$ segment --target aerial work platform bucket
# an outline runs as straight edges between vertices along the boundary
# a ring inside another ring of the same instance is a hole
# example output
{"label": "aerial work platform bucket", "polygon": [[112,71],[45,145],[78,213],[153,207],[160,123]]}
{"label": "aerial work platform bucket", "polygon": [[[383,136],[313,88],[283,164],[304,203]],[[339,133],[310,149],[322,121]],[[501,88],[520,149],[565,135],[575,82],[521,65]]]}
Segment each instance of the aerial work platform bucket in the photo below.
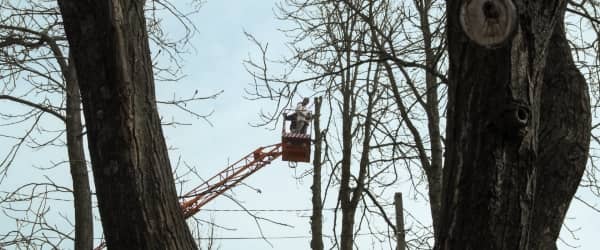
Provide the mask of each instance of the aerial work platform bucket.
{"label": "aerial work platform bucket", "polygon": [[[285,118],[287,116],[284,112],[284,118],[282,130],[282,161],[303,162],[310,162],[311,146],[311,136],[310,132],[307,133],[295,132],[290,129],[289,131],[287,130],[288,126],[288,120]],[[309,127],[308,131],[311,131],[310,126],[311,122],[309,121]]]}
{"label": "aerial work platform bucket", "polygon": [[310,155],[311,151],[310,142],[310,135],[306,134],[296,133],[283,133],[282,138],[282,161],[305,162],[310,162]]}

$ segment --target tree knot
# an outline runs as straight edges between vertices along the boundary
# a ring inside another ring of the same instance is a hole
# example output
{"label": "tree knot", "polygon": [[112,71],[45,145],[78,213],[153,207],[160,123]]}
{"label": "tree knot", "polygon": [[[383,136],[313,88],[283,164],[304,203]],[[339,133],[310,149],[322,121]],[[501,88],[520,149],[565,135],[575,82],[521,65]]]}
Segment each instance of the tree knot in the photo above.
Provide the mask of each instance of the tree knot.
{"label": "tree knot", "polygon": [[497,122],[504,136],[512,140],[520,140],[527,134],[528,130],[528,125],[530,124],[531,114],[530,108],[525,104],[521,102],[515,101],[511,101],[506,104]]}
{"label": "tree knot", "polygon": [[518,19],[516,8],[511,0],[466,0],[461,7],[459,16],[461,26],[466,35],[474,42],[482,46],[489,48],[499,47],[511,38],[515,32]]}

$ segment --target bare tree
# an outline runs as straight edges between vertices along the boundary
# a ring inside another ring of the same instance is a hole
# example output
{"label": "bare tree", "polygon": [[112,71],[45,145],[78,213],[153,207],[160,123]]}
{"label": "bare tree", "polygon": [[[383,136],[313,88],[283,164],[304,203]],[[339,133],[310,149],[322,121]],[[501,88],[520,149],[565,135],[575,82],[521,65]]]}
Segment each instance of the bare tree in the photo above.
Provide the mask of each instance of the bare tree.
{"label": "bare tree", "polygon": [[[68,57],[68,47],[56,1],[10,1],[6,0],[1,2],[3,24],[0,27],[0,37],[2,50],[1,65],[6,77],[2,78],[4,85],[0,96],[1,100],[14,103],[31,109],[24,115],[15,116],[4,110],[1,114],[9,120],[8,126],[22,126],[29,120],[35,120],[29,132],[22,136],[8,134],[6,138],[14,138],[16,142],[0,166],[0,170],[5,174],[19,151],[26,145],[36,148],[51,146],[66,146],[69,159],[66,164],[70,165],[74,188],[63,187],[59,190],[72,190],[74,198],[75,221],[69,222],[69,216],[65,216],[66,227],[47,227],[58,235],[54,241],[63,244],[72,240],[75,244],[75,249],[91,249],[93,244],[92,219],[92,205],[83,146],[83,127],[80,116],[81,106],[78,86],[74,65]],[[148,14],[148,27],[152,32],[150,37],[155,47],[160,48],[153,58],[159,62],[153,64],[158,78],[162,81],[174,81],[180,78],[180,67],[177,63],[184,47],[195,30],[187,15],[195,12],[183,13],[168,2],[158,1],[150,1],[144,9]],[[27,200],[22,194],[32,185],[26,185],[8,193],[3,198],[6,211],[10,211],[15,220],[20,221],[24,228],[31,220],[32,234],[13,234],[9,232],[4,236],[3,245],[12,242],[36,242],[35,237],[41,237],[40,230],[32,230],[39,226],[43,229],[49,224],[36,224],[37,219],[28,220],[30,211],[18,209],[11,204],[29,202],[32,209],[38,204],[46,204],[45,198],[51,195],[33,195]],[[172,106],[197,118],[206,119],[207,115],[197,113],[187,105],[193,102],[216,97],[216,95],[200,96],[196,93],[190,97],[180,98],[174,95],[172,100],[159,101],[158,103]],[[167,12],[177,19],[185,32],[182,38],[168,37],[163,31],[162,18],[156,15],[161,12]],[[47,113],[65,123],[65,130],[51,131],[44,129],[47,119],[41,119]],[[30,131],[38,131],[49,135],[50,139],[44,139],[48,136],[34,136]],[[42,213],[32,213],[41,216],[57,217],[49,211]],[[69,224],[75,227],[75,237],[70,236]],[[163,122],[163,125],[178,125],[182,123],[174,121]],[[53,180],[45,185],[56,185]],[[161,61],[175,62],[175,64],[163,63]],[[51,236],[45,244],[54,240]],[[66,242],[61,235],[68,236]]]}
{"label": "bare tree", "polygon": [[[518,79],[545,83],[536,85],[532,93],[546,93],[528,99],[518,93],[516,85],[511,87],[511,93],[493,96],[503,90],[486,89],[495,101],[484,95],[480,103],[496,103],[477,106],[492,128],[503,130],[508,127],[521,131],[514,137],[501,131],[496,136],[506,136],[534,143],[535,158],[521,159],[530,169],[518,175],[530,181],[503,182],[514,186],[536,183],[535,195],[526,199],[538,206],[527,210],[536,215],[531,218],[536,236],[545,240],[530,246],[543,249],[553,247],[572,196],[583,173],[588,149],[588,131],[599,126],[589,126],[588,94],[585,80],[577,70],[582,69],[590,84],[598,78],[597,36],[590,39],[582,33],[587,27],[600,34],[597,4],[589,1],[570,1],[560,4],[572,17],[560,15],[525,23],[531,25],[546,21],[544,25],[519,29],[521,33],[530,37],[517,36],[519,43],[530,44],[534,36],[536,56],[531,56],[529,65],[521,64],[525,57],[513,56],[511,60],[521,60],[507,68],[497,67],[499,58],[513,39],[510,32],[516,22],[507,25],[504,33],[510,40],[491,43],[489,50],[466,43],[466,35],[459,40],[471,53],[462,57],[488,58],[491,63],[485,66],[483,61],[468,61],[469,68],[459,71],[460,75],[447,76],[446,70],[454,64],[446,58],[448,47],[446,17],[456,18],[461,5],[449,6],[439,1],[285,1],[280,7],[282,19],[294,25],[286,33],[291,39],[293,57],[284,61],[290,70],[278,75],[267,69],[268,61],[249,64],[256,79],[255,97],[276,100],[279,105],[276,110],[288,104],[293,96],[312,90],[320,95],[324,92],[343,87],[343,81],[326,81],[369,62],[375,62],[383,67],[385,75],[381,83],[395,102],[393,110],[401,122],[386,126],[387,138],[394,144],[391,157],[372,160],[375,162],[393,158],[395,166],[406,166],[415,188],[423,182],[421,177],[426,177],[434,231],[439,235],[442,198],[442,180],[444,140],[441,134],[446,122],[440,115],[447,111],[452,118],[456,110],[453,106],[446,110],[446,98],[443,94],[450,79],[456,82],[514,82]],[[353,20],[353,27],[362,27],[372,34],[368,36],[353,35],[352,38],[362,45],[362,49],[348,49],[352,55],[362,54],[350,64],[333,60],[342,49],[333,45],[346,42],[343,36],[328,40],[335,31],[324,27],[344,26],[345,22],[339,20],[331,9],[339,10]],[[598,173],[596,164],[593,160],[581,185],[598,194]],[[484,1],[471,1],[484,9],[493,17],[497,11],[491,7],[513,1],[504,1],[483,5]],[[480,186],[493,185],[482,177],[468,190],[484,192]],[[521,17],[536,5],[517,2]],[[531,122],[522,127],[522,121],[510,122],[514,115],[525,117]],[[480,171],[470,170],[459,173],[475,179]],[[493,24],[483,24],[475,18],[470,25],[475,28]],[[516,217],[497,215],[489,217],[510,221]],[[550,41],[548,52],[540,45],[536,41]],[[560,25],[552,25],[564,22],[573,28],[570,33]],[[482,150],[491,143],[481,143],[472,148]],[[562,199],[549,200],[549,196],[560,192]],[[500,214],[509,213],[510,209],[504,207],[496,209]],[[462,104],[466,97],[460,97],[450,105]],[[544,38],[538,37],[539,28],[549,36]],[[597,211],[596,207],[582,199],[577,199]],[[385,140],[376,140],[381,148],[385,148]],[[416,166],[423,174],[413,172],[410,166]],[[577,56],[575,61],[569,60],[571,51]],[[454,128],[447,128],[448,136],[456,132]],[[462,159],[475,156],[469,150]],[[552,185],[547,179],[555,179],[559,185]],[[499,160],[510,166],[512,159]],[[453,32],[461,28],[456,20]],[[551,67],[543,68],[545,61],[551,62]],[[522,76],[528,69],[532,73],[526,78]],[[517,101],[502,105],[504,99]],[[473,110],[468,110],[469,117],[474,119]],[[476,40],[482,37],[468,35],[470,39]],[[511,71],[511,78],[506,78],[506,70]],[[483,50],[488,56],[476,56]],[[329,151],[328,160],[336,157]],[[263,60],[267,49],[262,46]],[[465,206],[477,201],[459,203]],[[269,122],[269,114],[261,114]],[[455,146],[466,144],[451,141]],[[510,170],[502,170],[504,174],[510,175]],[[525,150],[523,144],[517,144],[521,150]],[[504,80],[491,80],[492,76]],[[568,147],[573,151],[560,151]],[[299,74],[310,75],[303,79]],[[524,49],[513,44],[512,48]]]}
{"label": "bare tree", "polygon": [[[387,157],[410,160],[408,155],[397,156],[394,152],[396,138],[392,138],[393,131],[400,133],[395,127],[404,122],[399,112],[393,111],[394,97],[388,88],[390,84],[383,61],[390,60],[389,57],[382,58],[380,51],[374,44],[376,40],[381,40],[381,34],[371,31],[368,25],[343,2],[321,1],[286,1],[280,8],[280,18],[295,24],[286,34],[293,39],[290,43],[293,52],[293,56],[283,61],[290,69],[280,76],[271,74],[267,69],[266,49],[251,36],[249,38],[258,44],[263,57],[261,62],[247,61],[248,71],[255,76],[256,84],[252,88],[251,97],[275,100],[279,104],[273,114],[262,114],[266,124],[275,121],[282,109],[307,88],[321,96],[327,105],[323,105],[325,117],[323,129],[327,131],[325,138],[324,165],[329,167],[329,178],[325,187],[325,199],[333,187],[339,187],[337,200],[341,216],[340,226],[335,219],[333,244],[343,249],[353,249],[356,232],[369,229],[381,243],[395,234],[395,227],[381,205],[385,201],[380,196],[390,184],[388,174],[395,176],[394,161]],[[386,228],[377,228],[369,214],[385,220]],[[359,209],[359,204],[376,204],[377,210]],[[296,77],[300,72],[309,73],[309,77]]]}
{"label": "bare tree", "polygon": [[171,168],[155,102],[154,84],[144,9],[144,1],[65,1],[59,2],[67,36],[76,67],[80,84],[92,165],[96,187],[100,213],[108,247],[116,249],[142,248],[147,249],[195,249],[196,244],[185,222],[177,200]]}
{"label": "bare tree", "polygon": [[[562,26],[566,5],[565,1],[513,1],[503,1],[493,2],[475,1],[469,2],[449,1],[447,8],[448,21],[449,79],[447,145],[441,223],[436,249],[484,248],[489,249],[556,249],[555,243],[565,214],[585,168],[589,145],[591,116],[586,81],[573,64]],[[498,25],[493,34],[484,35],[484,31],[494,25]],[[520,23],[513,36],[511,30],[516,22]]]}
{"label": "bare tree", "polygon": [[[414,141],[420,165],[427,179],[428,195],[434,229],[437,229],[438,220],[441,203],[441,196],[443,147],[441,133],[440,100],[438,96],[440,81],[446,81],[445,73],[440,68],[445,51],[445,43],[443,37],[443,17],[437,17],[433,14],[442,8],[437,1],[424,0],[414,0],[411,6],[402,5],[394,6],[392,2],[385,1],[381,4],[377,4],[373,1],[362,2],[344,1],[347,6],[366,23],[373,34],[373,49],[377,51],[385,68],[391,84],[386,85],[392,92],[399,111]],[[422,109],[407,108],[405,102],[413,99]],[[409,97],[401,95],[403,91],[402,80],[406,82],[408,90],[414,94]],[[420,113],[425,114],[426,118],[425,124],[421,124],[416,117]],[[422,71],[415,75],[410,75],[411,68],[418,68]],[[394,38],[404,35],[406,42],[401,44]],[[425,135],[417,128],[421,126],[427,126]],[[388,20],[395,15],[403,17],[392,22]],[[416,16],[410,16],[410,12],[417,12]],[[411,32],[414,36],[401,34]],[[425,141],[427,137],[429,142]]]}
{"label": "bare tree", "polygon": [[[65,96],[66,102],[54,106],[48,97],[40,103],[33,101],[27,100],[27,96],[19,97],[5,94],[0,95],[0,99],[15,102],[29,107],[41,114],[50,114],[65,123],[69,164],[73,185],[73,192],[75,216],[75,249],[89,249],[93,247],[93,227],[92,206],[88,175],[83,145],[83,127],[80,115],[80,106],[79,89],[74,67],[69,62],[68,56],[64,54],[66,39],[62,34],[62,29],[56,6],[47,2],[30,2],[14,4],[4,0],[0,5],[3,13],[7,13],[0,26],[3,51],[1,66],[11,77],[6,79],[5,86],[10,86],[21,75],[25,75],[31,85],[32,90],[45,91],[51,95],[55,93]],[[1,167],[6,169],[11,162],[5,162]]]}
{"label": "bare tree", "polygon": [[[289,77],[281,87],[274,85],[278,76],[271,74],[260,63],[250,64],[256,67],[253,73],[263,84],[258,86],[267,89],[256,96],[280,101],[274,93],[283,93],[285,97],[290,97],[304,84],[316,83],[311,86],[320,96],[322,85],[328,91],[343,88],[343,80],[326,80],[356,69],[362,73],[370,72],[362,68],[372,65],[380,71],[379,82],[382,98],[378,105],[378,109],[387,111],[374,113],[372,118],[375,123],[369,151],[374,152],[367,164],[369,169],[378,169],[378,172],[368,173],[370,186],[389,187],[399,178],[407,178],[398,176],[399,169],[406,169],[418,195],[421,183],[427,183],[433,218],[435,226],[441,198],[442,148],[440,113],[443,107],[437,93],[443,90],[440,84],[446,81],[443,67],[445,51],[443,32],[444,18],[435,16],[436,12],[443,9],[443,5],[435,1],[415,1],[408,5],[404,2],[386,1],[287,1],[280,6],[282,19],[294,24],[287,35],[292,38],[294,56],[288,62],[290,71],[280,75]],[[374,188],[363,190],[371,202],[380,203],[391,200],[391,194],[385,195],[384,188],[379,191]],[[344,35],[335,36],[337,29],[343,30],[345,25],[357,31],[352,36],[353,47],[339,45],[346,41]],[[380,215],[390,230],[395,230],[394,225],[383,210],[371,211]],[[300,80],[292,80],[290,76],[302,70],[310,76]],[[417,248],[422,247],[427,248],[428,240],[408,240]],[[338,54],[343,56],[348,53],[354,57],[350,62],[333,60]],[[416,238],[431,239],[434,233],[424,229]],[[362,95],[355,90],[352,98],[368,98],[368,94]],[[329,141],[343,140],[349,136],[340,134]],[[352,22],[335,19],[337,12]],[[368,109],[352,111],[364,117]],[[357,144],[356,151],[362,151],[362,142],[352,141]],[[369,81],[364,75],[359,75],[360,82]],[[367,124],[361,120],[359,127]]]}

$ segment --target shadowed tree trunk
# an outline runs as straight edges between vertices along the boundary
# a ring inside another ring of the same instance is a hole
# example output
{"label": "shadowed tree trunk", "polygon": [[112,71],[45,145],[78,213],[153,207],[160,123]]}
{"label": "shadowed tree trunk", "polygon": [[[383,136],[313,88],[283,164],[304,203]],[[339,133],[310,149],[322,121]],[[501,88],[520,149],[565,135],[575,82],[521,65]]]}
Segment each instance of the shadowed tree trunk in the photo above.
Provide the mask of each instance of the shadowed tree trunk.
{"label": "shadowed tree trunk", "polygon": [[175,187],[155,101],[154,81],[143,8],[145,2],[141,0],[58,0],[80,85],[92,166],[96,187],[99,208],[108,249],[196,249],[195,243],[185,222],[177,201]]}
{"label": "shadowed tree trunk", "polygon": [[320,112],[322,100],[321,96],[316,98],[314,98],[315,108],[314,122],[315,144],[313,164],[314,168],[313,173],[313,183],[311,187],[312,195],[312,201],[311,230],[312,234],[311,245],[311,249],[316,250],[324,250],[322,234],[322,204],[321,191],[322,153],[322,146],[323,138],[320,126]]}
{"label": "shadowed tree trunk", "polygon": [[556,249],[556,242],[568,208],[571,200],[577,189],[585,169],[589,148],[591,125],[590,103],[587,85],[583,76],[574,64],[571,53],[571,49],[566,38],[563,23],[558,23],[555,29],[549,45],[548,53],[541,99],[540,129],[538,134],[540,147],[538,152],[537,167],[537,185],[535,201],[533,224],[530,237],[532,244],[531,249],[540,249],[547,250]]}
{"label": "shadowed tree trunk", "polygon": [[[565,53],[555,38],[548,49],[548,43],[557,23],[562,22],[566,1],[514,1],[518,12],[514,17],[519,25],[514,36],[502,29],[508,35],[504,43],[494,37],[492,43],[481,47],[475,43],[481,37],[470,32],[468,38],[461,27],[459,17],[467,17],[466,25],[488,31],[485,25],[493,25],[504,18],[502,10],[493,4],[508,4],[510,0],[496,1],[467,1],[449,0],[447,5],[449,56],[449,72],[447,136],[447,155],[445,164],[441,222],[435,249],[548,249],[538,244],[540,233],[547,235],[560,229],[564,213],[551,223],[538,215],[542,209],[551,209],[553,214],[565,210],[574,193],[579,179],[575,173],[583,170],[589,137],[589,109],[587,98],[579,91],[585,91],[583,80],[569,61],[560,66],[548,60],[549,66],[545,67],[546,59],[556,60]],[[573,88],[566,92],[558,75],[548,74],[548,70],[560,69],[576,77],[572,84]],[[473,15],[459,15],[462,4],[478,3],[482,4],[471,9]],[[560,171],[570,178],[557,184],[552,182]],[[562,191],[540,195],[555,188]],[[552,117],[553,112],[565,112],[557,117]],[[561,149],[559,145],[546,145],[556,143],[569,147]],[[560,121],[567,118],[574,119],[568,122]],[[468,23],[477,19],[481,23]],[[542,166],[552,160],[554,164]],[[554,82],[547,87],[543,85],[549,82]],[[588,123],[575,125],[578,121]],[[584,130],[569,134],[580,128]],[[555,150],[569,150],[563,153]]]}

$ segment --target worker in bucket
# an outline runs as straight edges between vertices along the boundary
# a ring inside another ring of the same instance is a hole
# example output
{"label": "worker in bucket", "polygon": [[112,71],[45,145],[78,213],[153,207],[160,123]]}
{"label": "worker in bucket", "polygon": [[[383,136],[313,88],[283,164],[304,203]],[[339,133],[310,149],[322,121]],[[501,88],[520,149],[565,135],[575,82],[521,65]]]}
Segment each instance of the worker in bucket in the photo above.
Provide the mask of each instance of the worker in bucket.
{"label": "worker in bucket", "polygon": [[310,119],[312,118],[311,112],[309,112],[307,107],[309,103],[309,98],[304,98],[303,101],[298,103],[294,113],[285,116],[285,120],[291,120],[290,131],[293,133],[301,133],[306,134]]}

